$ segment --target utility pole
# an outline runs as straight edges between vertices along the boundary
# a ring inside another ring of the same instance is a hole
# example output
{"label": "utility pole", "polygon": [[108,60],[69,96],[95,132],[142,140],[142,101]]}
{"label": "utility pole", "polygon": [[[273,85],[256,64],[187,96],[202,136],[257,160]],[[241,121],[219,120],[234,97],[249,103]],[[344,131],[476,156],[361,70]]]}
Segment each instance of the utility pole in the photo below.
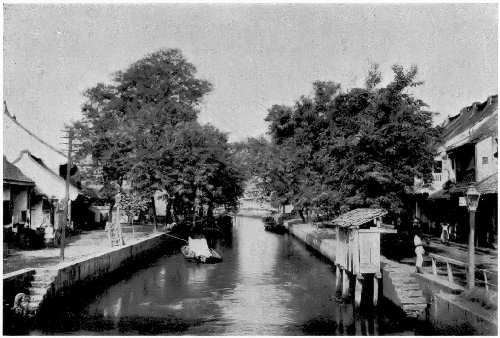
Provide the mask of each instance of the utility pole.
{"label": "utility pole", "polygon": [[66,227],[70,225],[71,219],[70,200],[69,193],[70,179],[71,175],[70,173],[72,166],[72,148],[73,134],[73,130],[74,129],[70,128],[67,130],[68,134],[68,147],[67,160],[65,190],[65,216],[66,221],[62,223],[61,232],[60,257],[64,261],[65,237],[65,231]]}

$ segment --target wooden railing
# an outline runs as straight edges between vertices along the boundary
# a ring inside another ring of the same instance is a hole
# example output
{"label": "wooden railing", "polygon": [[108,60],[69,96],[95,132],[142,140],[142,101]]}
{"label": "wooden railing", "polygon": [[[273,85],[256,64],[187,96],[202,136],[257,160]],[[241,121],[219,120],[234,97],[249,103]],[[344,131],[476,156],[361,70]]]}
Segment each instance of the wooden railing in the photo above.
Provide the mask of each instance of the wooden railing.
{"label": "wooden railing", "polygon": [[484,269],[477,269],[477,272],[481,273],[483,281],[483,284],[486,289],[486,291],[489,291],[491,286],[495,291],[498,290],[498,285],[492,282],[494,281],[498,284],[498,274],[492,271]]}
{"label": "wooden railing", "polygon": [[[437,264],[438,262],[446,264],[446,271],[447,279],[449,283],[458,284],[463,284],[467,282],[467,276],[468,272],[467,270],[468,264],[464,262],[451,258],[431,253],[430,253],[432,272],[434,276],[439,276]],[[485,287],[487,291],[491,288],[490,287],[496,290],[498,289],[498,285],[492,282],[497,282],[497,273],[489,270],[483,269],[476,269],[476,274],[475,278],[476,282],[476,285]],[[458,268],[459,268],[465,272],[465,279],[457,281],[456,277]],[[477,278],[478,274],[482,277]],[[455,266],[455,269],[452,267]]]}

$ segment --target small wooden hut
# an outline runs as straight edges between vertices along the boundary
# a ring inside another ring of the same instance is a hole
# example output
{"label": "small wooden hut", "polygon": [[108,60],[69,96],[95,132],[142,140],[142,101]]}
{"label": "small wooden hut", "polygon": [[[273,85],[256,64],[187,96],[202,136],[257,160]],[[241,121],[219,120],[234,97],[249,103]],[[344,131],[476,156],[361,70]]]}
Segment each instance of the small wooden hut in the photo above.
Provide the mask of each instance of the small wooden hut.
{"label": "small wooden hut", "polygon": [[384,209],[365,208],[360,208],[348,212],[341,215],[332,221],[337,230],[336,241],[336,270],[337,287],[342,286],[342,295],[347,298],[349,291],[349,279],[355,278],[355,303],[358,307],[361,303],[362,285],[362,281],[367,275],[373,279],[374,286],[373,303],[376,305],[378,301],[378,281],[381,277],[380,264],[380,232],[396,232],[393,230],[388,230],[381,227],[382,223],[382,217],[388,213]]}

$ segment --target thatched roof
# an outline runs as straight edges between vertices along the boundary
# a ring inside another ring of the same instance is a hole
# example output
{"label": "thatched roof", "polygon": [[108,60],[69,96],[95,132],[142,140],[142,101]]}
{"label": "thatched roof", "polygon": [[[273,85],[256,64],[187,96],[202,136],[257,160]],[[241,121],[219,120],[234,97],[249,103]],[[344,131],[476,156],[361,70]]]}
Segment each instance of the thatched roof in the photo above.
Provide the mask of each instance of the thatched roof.
{"label": "thatched roof", "polygon": [[359,208],[350,211],[341,215],[333,220],[332,223],[337,226],[344,227],[357,227],[373,220],[379,217],[385,216],[388,212],[383,209],[367,208]]}

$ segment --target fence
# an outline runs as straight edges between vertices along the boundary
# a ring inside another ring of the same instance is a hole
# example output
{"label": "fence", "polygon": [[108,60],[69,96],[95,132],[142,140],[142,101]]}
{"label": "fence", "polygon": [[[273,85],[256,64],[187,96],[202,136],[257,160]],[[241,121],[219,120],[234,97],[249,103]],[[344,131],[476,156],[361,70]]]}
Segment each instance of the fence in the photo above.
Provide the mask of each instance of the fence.
{"label": "fence", "polygon": [[[468,264],[464,262],[451,258],[431,253],[429,256],[431,259],[432,274],[436,276],[441,276],[438,263],[442,263],[446,266],[445,270],[445,274],[449,283],[452,283],[463,286],[467,285]],[[479,286],[484,287],[487,291],[491,289],[498,290],[498,277],[496,272],[485,269],[476,269],[475,277],[476,285]]]}

